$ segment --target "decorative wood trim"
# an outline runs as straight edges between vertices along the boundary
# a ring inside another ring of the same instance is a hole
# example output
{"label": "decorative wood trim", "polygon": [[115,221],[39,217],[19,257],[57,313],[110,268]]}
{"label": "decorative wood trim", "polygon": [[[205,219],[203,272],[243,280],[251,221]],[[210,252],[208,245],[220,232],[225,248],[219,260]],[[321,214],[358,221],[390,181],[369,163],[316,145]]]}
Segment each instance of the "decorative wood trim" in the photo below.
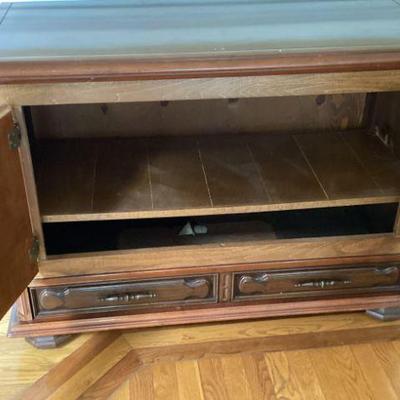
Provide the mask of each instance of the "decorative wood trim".
{"label": "decorative wood trim", "polygon": [[189,275],[200,271],[214,273],[229,274],[236,271],[248,271],[278,269],[293,269],[336,266],[347,265],[370,265],[388,263],[400,262],[400,255],[384,255],[382,256],[366,256],[354,257],[332,258],[326,258],[303,260],[292,260],[239,264],[229,264],[220,266],[210,265],[202,267],[190,267],[174,268],[168,269],[168,273],[164,270],[143,271],[139,270],[134,270],[122,272],[93,274],[89,275],[61,276],[42,278],[38,275],[30,284],[30,288],[36,288],[61,285],[92,284],[107,282],[126,281],[137,279],[155,278],[169,276],[168,277]]}
{"label": "decorative wood trim", "polygon": [[33,319],[32,311],[29,296],[29,291],[25,290],[21,295],[17,301],[17,307],[19,319],[22,321],[32,321]]}
{"label": "decorative wood trim", "polygon": [[223,57],[207,56],[200,58],[166,58],[156,61],[134,58],[82,60],[2,62],[0,66],[0,83],[68,82],[91,81],[165,79],[200,78],[208,77],[265,75],[282,74],[319,73],[354,71],[364,71],[400,69],[400,51],[369,51],[326,52],[289,54],[291,55],[274,54],[266,56],[233,56]]}
{"label": "decorative wood trim", "polygon": [[239,243],[223,246],[217,244],[197,246],[166,247],[157,249],[144,249],[68,255],[49,258],[40,262],[38,278],[49,278],[78,275],[97,274],[124,272],[148,273],[153,271],[155,276],[159,273],[166,275],[166,270],[174,274],[188,274],[191,268],[196,267],[197,273],[205,273],[205,270],[197,268],[213,266],[215,273],[218,265],[221,272],[233,271],[232,264],[241,264],[241,269],[254,268],[253,263],[265,263],[267,257],[269,262],[280,262],[302,260],[303,267],[311,260],[330,258],[343,258],[377,256],[391,256],[400,255],[400,240],[391,234],[378,234],[376,235],[356,235],[348,237],[335,237],[300,239],[291,239],[264,241],[247,243]]}
{"label": "decorative wood trim", "polygon": [[163,80],[65,83],[39,83],[28,85],[0,85],[0,102],[12,105],[44,105],[98,103],[109,102],[156,101],[235,98],[300,95],[313,95],[343,93],[378,92],[400,90],[400,69],[393,70],[329,73],[228,77]]}
{"label": "decorative wood trim", "polygon": [[232,280],[232,273],[228,272],[226,273],[221,273],[219,278],[220,282],[219,289],[219,302],[223,303],[226,302],[230,302],[232,293],[231,294]]}
{"label": "decorative wood trim", "polygon": [[214,308],[206,308],[197,310],[169,311],[131,315],[127,315],[70,320],[43,322],[22,323],[13,317],[10,321],[9,336],[39,336],[60,335],[96,331],[104,331],[112,329],[121,329],[196,323],[215,321],[222,321],[283,316],[288,315],[301,315],[362,310],[392,307],[400,307],[400,295],[381,296],[357,297],[340,299],[320,300],[239,306],[229,306]]}

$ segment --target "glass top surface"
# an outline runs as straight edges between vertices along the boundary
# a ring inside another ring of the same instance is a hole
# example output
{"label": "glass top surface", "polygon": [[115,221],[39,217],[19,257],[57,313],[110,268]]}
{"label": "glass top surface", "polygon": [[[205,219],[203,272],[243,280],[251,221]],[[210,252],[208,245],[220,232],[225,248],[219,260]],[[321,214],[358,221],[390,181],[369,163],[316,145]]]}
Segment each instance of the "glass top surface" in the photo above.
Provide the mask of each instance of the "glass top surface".
{"label": "glass top surface", "polygon": [[400,49],[400,0],[177,0],[75,0],[71,1],[49,1],[0,3],[0,61],[25,60],[85,59],[115,57],[130,57],[145,58],[236,55],[302,53],[327,51],[386,50]]}

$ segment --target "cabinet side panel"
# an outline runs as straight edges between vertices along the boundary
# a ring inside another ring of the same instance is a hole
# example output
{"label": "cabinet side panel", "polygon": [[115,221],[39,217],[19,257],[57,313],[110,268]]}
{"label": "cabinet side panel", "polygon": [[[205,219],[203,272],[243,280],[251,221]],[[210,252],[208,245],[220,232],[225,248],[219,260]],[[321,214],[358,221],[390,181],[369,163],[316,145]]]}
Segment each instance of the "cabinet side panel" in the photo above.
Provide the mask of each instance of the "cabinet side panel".
{"label": "cabinet side panel", "polygon": [[[373,128],[377,129],[382,139],[388,143],[397,157],[400,158],[400,92],[391,92],[389,93],[380,93],[376,95],[373,123]],[[394,227],[394,233],[396,237],[400,236],[400,203]]]}

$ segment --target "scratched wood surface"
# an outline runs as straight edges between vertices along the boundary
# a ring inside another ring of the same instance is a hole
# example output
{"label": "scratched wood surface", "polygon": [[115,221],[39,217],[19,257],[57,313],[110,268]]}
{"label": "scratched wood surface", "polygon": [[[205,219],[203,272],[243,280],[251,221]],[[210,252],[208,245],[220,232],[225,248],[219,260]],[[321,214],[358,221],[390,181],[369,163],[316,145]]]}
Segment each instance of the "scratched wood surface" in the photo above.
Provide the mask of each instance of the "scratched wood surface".
{"label": "scratched wood surface", "polygon": [[398,379],[400,364],[400,321],[383,323],[372,319],[361,313],[345,314],[273,319],[237,323],[196,325],[98,333],[77,336],[63,347],[52,350],[36,350],[22,339],[10,339],[5,337],[7,318],[0,322],[0,395],[1,400],[78,399],[146,400],[161,399],[185,400],[238,399],[335,399],[400,399],[400,385]]}
{"label": "scratched wood surface", "polygon": [[94,1],[75,1],[14,3],[0,22],[0,60],[35,60],[125,56],[148,57],[198,55],[212,56],[216,55],[300,52],[330,50],[395,49],[400,48],[400,3],[392,0],[333,0],[325,1],[255,0],[248,2],[233,0],[204,1],[200,0],[159,0],[148,2],[137,0],[98,0]]}

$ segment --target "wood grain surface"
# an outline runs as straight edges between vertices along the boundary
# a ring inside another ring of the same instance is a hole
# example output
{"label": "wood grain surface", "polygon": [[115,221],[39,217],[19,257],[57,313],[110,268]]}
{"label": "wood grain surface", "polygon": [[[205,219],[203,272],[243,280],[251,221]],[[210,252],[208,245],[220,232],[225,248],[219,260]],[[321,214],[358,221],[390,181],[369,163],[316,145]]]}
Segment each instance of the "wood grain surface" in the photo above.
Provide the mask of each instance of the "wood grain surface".
{"label": "wood grain surface", "polygon": [[383,92],[400,90],[400,64],[388,70],[383,69],[368,71],[333,72],[319,73],[297,73],[286,75],[271,75],[205,78],[175,79],[153,79],[137,81],[87,82],[57,83],[8,84],[0,85],[0,102],[14,106],[33,105],[43,105],[111,103],[150,101],[192,100],[209,99],[248,98],[338,94],[349,93]]}
{"label": "wood grain surface", "polygon": [[38,195],[44,222],[54,222],[209,215],[281,210],[393,202],[400,200],[400,162],[376,137],[368,136],[367,132],[351,132],[338,133],[280,134],[253,135],[201,136],[178,138],[119,139],[89,140],[78,139],[45,141],[41,146],[38,167]]}
{"label": "wood grain surface", "polygon": [[[119,400],[138,399],[142,400],[165,399],[181,400],[242,399],[260,400],[281,399],[374,399],[400,399],[397,374],[400,363],[399,321],[383,323],[370,318],[361,313],[352,313],[309,317],[296,317],[223,324],[214,323],[200,326],[168,327],[110,333],[97,333],[78,336],[64,347],[53,350],[36,350],[22,340],[0,337],[0,395],[3,400],[32,399],[108,399]],[[0,323],[1,333],[5,334],[7,318]]]}
{"label": "wood grain surface", "polygon": [[1,292],[0,301],[0,315],[2,316],[17,299],[38,271],[37,260],[30,258],[30,252],[33,242],[33,235],[30,216],[25,189],[25,182],[18,149],[11,149],[9,142],[9,136],[14,127],[11,113],[3,113],[0,119],[0,190],[3,200],[0,205],[0,233],[2,238],[0,246],[0,257],[2,261],[0,271]]}

